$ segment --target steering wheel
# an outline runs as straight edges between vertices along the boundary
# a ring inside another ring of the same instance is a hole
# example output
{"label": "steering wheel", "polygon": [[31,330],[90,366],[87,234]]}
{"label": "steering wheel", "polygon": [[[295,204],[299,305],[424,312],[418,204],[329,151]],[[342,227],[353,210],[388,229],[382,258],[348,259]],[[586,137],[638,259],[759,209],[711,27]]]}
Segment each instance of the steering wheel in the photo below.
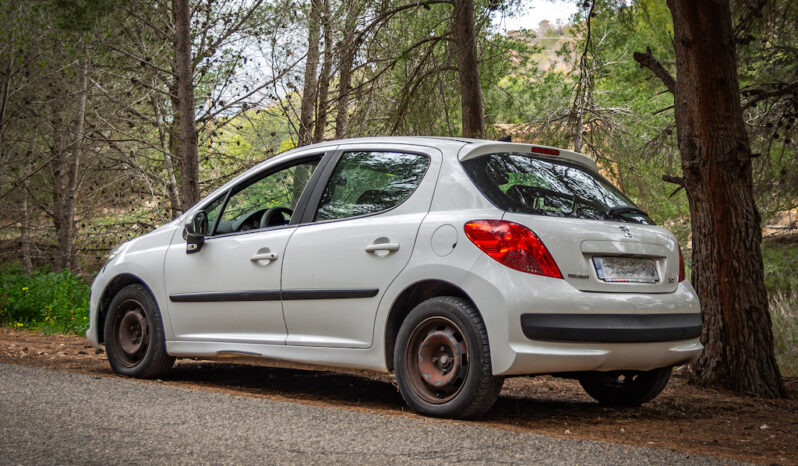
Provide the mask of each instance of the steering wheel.
{"label": "steering wheel", "polygon": [[288,223],[285,219],[283,215],[288,213],[289,217],[294,213],[292,209],[285,207],[274,207],[265,211],[261,217],[259,225],[259,228],[266,228],[276,226],[286,225]]}

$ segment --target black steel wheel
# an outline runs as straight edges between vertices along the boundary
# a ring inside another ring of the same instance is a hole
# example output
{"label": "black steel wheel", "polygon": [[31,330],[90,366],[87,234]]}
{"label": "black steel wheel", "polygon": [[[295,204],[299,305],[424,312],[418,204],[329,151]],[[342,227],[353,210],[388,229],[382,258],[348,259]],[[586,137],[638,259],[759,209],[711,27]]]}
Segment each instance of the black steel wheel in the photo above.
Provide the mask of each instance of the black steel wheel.
{"label": "black steel wheel", "polygon": [[400,328],[394,353],[394,365],[400,392],[411,409],[429,416],[461,418],[475,417],[487,411],[494,403],[501,389],[504,378],[493,376],[487,334],[483,321],[473,304],[461,298],[453,297],[436,297],[423,302],[413,309]]}
{"label": "black steel wheel", "polygon": [[635,407],[652,400],[665,388],[671,376],[672,368],[667,367],[648,371],[628,371],[594,372],[582,376],[578,379],[584,390],[593,398],[602,404],[619,407]]}
{"label": "black steel wheel", "polygon": [[162,374],[173,365],[175,359],[166,353],[164,332],[160,314],[154,300],[147,289],[140,285],[129,285],[118,292],[111,303],[105,321],[104,336],[108,361],[115,372],[122,375],[144,378],[152,378]]}

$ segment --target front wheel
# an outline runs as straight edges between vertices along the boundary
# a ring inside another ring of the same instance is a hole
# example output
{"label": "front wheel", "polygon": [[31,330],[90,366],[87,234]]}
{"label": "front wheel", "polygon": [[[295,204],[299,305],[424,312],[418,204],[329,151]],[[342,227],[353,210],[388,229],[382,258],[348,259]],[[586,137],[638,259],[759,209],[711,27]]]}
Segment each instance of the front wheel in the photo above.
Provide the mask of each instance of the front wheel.
{"label": "front wheel", "polygon": [[436,297],[423,302],[413,309],[403,323],[398,334],[394,354],[394,364],[399,389],[405,401],[411,409],[426,415],[438,417],[467,418],[484,414],[494,403],[502,387],[503,377],[493,377],[487,333],[484,323],[476,309],[470,302],[458,297]]}
{"label": "front wheel", "polygon": [[104,327],[104,336],[108,360],[113,370],[120,375],[143,378],[155,378],[171,368],[176,359],[166,354],[164,332],[160,314],[155,300],[143,285],[134,284],[127,286],[118,292],[110,304]]}
{"label": "front wheel", "polygon": [[671,376],[672,368],[667,367],[648,371],[616,371],[603,373],[599,372],[590,373],[579,378],[580,383],[585,391],[593,398],[602,404],[619,407],[635,407],[652,400],[663,391]]}

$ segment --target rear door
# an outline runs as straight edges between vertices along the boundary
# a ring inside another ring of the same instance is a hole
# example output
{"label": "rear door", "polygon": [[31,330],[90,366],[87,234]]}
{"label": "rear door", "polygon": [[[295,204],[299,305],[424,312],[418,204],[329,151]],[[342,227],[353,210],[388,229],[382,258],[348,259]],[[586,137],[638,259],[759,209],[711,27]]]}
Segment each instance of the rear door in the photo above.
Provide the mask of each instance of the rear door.
{"label": "rear door", "polygon": [[282,296],[289,345],[337,347],[367,347],[371,345],[374,321],[380,300],[387,287],[408,263],[421,221],[428,212],[440,160],[439,151],[423,147],[369,146],[342,150],[329,168],[325,183],[318,185],[302,223],[311,223],[299,227],[289,240],[283,265]]}

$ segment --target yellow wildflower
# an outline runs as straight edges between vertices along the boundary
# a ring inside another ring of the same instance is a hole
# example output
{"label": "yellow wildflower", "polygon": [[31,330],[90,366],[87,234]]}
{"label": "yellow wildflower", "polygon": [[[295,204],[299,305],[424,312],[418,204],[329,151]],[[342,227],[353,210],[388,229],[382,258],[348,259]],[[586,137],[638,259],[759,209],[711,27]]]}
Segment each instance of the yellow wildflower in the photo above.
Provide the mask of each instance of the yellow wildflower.
{"label": "yellow wildflower", "polygon": [[26,292],[30,289],[28,287],[22,287],[22,291]]}

